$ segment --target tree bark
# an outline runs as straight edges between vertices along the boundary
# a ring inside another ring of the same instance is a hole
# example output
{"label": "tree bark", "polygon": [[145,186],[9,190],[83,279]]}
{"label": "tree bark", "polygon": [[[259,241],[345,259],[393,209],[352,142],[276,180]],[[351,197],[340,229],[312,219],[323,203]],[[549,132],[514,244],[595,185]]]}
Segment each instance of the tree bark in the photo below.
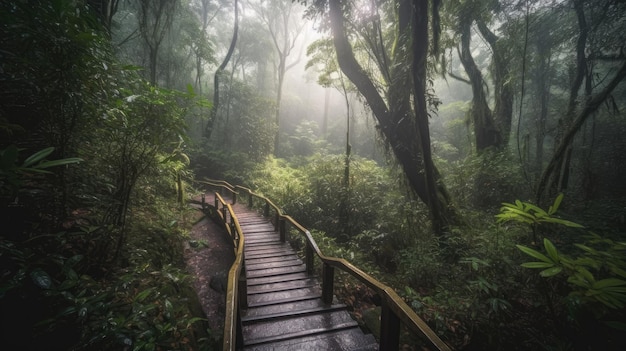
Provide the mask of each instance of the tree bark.
{"label": "tree bark", "polygon": [[236,44],[238,36],[239,19],[238,14],[238,0],[235,0],[234,5],[235,15],[235,19],[233,35],[228,51],[224,59],[221,64],[216,71],[214,77],[214,89],[213,106],[212,106],[208,122],[204,133],[207,140],[210,140],[214,125],[217,117],[217,113],[219,106],[219,78],[229,61],[234,51]]}
{"label": "tree bark", "polygon": [[[410,104],[408,110],[398,110],[396,107],[391,111],[371,80],[356,60],[350,43],[345,33],[342,4],[340,0],[331,0],[329,4],[329,12],[334,45],[337,55],[339,65],[343,73],[352,81],[367,102],[375,117],[382,133],[389,144],[397,160],[402,167],[412,189],[423,202],[429,204],[429,193],[428,184],[423,167],[421,151],[418,144],[415,140],[416,136],[415,129],[411,127],[412,119]],[[437,197],[441,202],[441,225],[433,226],[441,235],[447,225],[455,223],[457,219],[447,191],[441,182],[438,171],[433,166],[433,178],[437,184],[436,191]],[[406,6],[410,2],[406,0],[399,3]],[[393,101],[391,106],[398,106]],[[401,32],[398,38],[402,38]],[[406,101],[403,97],[400,101]],[[401,89],[402,85],[396,88]]]}
{"label": "tree bark", "polygon": [[[570,148],[574,138],[584,123],[602,104],[609,96],[612,92],[626,77],[626,62],[624,62],[614,77],[601,92],[588,99],[583,108],[578,114],[571,125],[563,136],[557,148],[548,165],[544,171],[538,184],[536,193],[537,203],[540,203],[550,179],[559,173],[562,164],[566,161],[569,148]],[[562,174],[559,179],[563,178]]]}
{"label": "tree bark", "polygon": [[491,48],[493,61],[492,65],[495,102],[493,113],[494,120],[499,130],[503,145],[507,144],[510,136],[513,111],[513,97],[512,84],[510,83],[509,58],[506,54],[505,50],[502,46],[503,44],[498,42],[499,38],[489,29],[485,23],[481,21],[477,21],[477,26],[481,34],[485,39]]}
{"label": "tree bark", "polygon": [[502,134],[495,124],[491,109],[489,108],[485,92],[483,87],[484,81],[480,70],[473,59],[470,46],[471,40],[471,28],[473,20],[466,15],[461,15],[460,21],[461,41],[460,60],[470,80],[472,91],[472,105],[470,113],[474,129],[477,153],[490,147],[500,148],[503,143]]}
{"label": "tree bark", "polygon": [[432,158],[429,129],[428,112],[426,97],[427,56],[429,43],[428,36],[428,0],[413,1],[412,46],[413,59],[412,66],[414,94],[415,128],[423,163],[427,202],[432,218],[433,226],[435,233],[443,233],[447,224],[444,221],[443,214],[444,210],[441,206],[437,192],[437,186],[435,176],[435,167]]}

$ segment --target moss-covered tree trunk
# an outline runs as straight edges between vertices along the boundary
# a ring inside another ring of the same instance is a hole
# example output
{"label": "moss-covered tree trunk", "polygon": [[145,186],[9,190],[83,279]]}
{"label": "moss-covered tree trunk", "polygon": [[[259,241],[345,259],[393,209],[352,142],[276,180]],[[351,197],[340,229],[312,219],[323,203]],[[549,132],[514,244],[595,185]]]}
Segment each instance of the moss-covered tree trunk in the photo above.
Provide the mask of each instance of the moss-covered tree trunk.
{"label": "moss-covered tree trunk", "polygon": [[[342,4],[341,0],[330,0],[329,10],[333,42],[341,70],[354,84],[366,100],[376,119],[383,135],[392,149],[397,161],[401,166],[411,187],[420,199],[432,209],[430,198],[436,198],[439,204],[433,215],[435,231],[442,234],[446,227],[458,220],[447,191],[434,165],[432,167],[432,180],[428,182],[424,166],[424,153],[430,153],[430,148],[423,148],[421,143],[429,143],[428,124],[424,125],[424,118],[428,115],[422,115],[419,124],[415,119],[411,106],[408,92],[413,89],[411,82],[411,64],[410,55],[404,57],[402,62],[392,63],[394,78],[390,80],[389,95],[389,107],[367,74],[356,60],[345,31]],[[399,28],[396,50],[411,50],[411,35],[405,35],[414,8],[409,0],[402,0],[398,2],[400,10],[399,15],[404,29]],[[415,77],[422,83],[426,81],[425,70],[419,69]],[[427,45],[417,49],[426,51]],[[419,16],[427,16],[424,12]]]}

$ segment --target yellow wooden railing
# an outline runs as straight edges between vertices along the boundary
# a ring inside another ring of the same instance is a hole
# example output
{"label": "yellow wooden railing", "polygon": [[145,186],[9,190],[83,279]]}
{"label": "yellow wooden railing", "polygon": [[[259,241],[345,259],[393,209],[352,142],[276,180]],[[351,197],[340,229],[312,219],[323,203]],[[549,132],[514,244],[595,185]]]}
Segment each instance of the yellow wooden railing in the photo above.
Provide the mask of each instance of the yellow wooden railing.
{"label": "yellow wooden railing", "polygon": [[[423,337],[435,350],[447,351],[451,348],[441,340],[438,336],[406,303],[394,290],[367,274],[344,259],[325,256],[318,247],[310,232],[291,217],[284,214],[280,208],[267,198],[243,186],[233,186],[223,181],[207,181],[201,183],[222,191],[227,191],[232,195],[233,205],[242,194],[248,194],[248,207],[254,207],[254,200],[260,201],[266,218],[273,214],[273,221],[282,241],[286,241],[287,224],[296,229],[299,234],[303,236],[306,242],[305,253],[305,261],[307,272],[313,274],[315,256],[322,262],[322,298],[325,303],[332,304],[334,285],[334,269],[339,269],[349,274],[371,289],[380,297],[381,305],[381,314],[379,350],[398,350],[401,324],[407,326],[409,330]],[[241,326],[239,309],[247,307],[246,295],[245,270],[243,266],[243,255],[244,237],[230,205],[225,203],[221,195],[216,192],[215,206],[235,244],[236,254],[236,259],[229,273],[223,351],[234,350],[237,345],[241,346]]]}

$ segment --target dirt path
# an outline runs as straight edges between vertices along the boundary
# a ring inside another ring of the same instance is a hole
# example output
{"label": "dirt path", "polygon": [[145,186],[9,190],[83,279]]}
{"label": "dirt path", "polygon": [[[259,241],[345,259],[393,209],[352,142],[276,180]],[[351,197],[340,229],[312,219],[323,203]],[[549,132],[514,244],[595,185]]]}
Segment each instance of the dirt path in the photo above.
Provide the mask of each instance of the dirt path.
{"label": "dirt path", "polygon": [[[225,298],[225,290],[228,272],[234,260],[233,247],[226,232],[209,218],[204,217],[193,226],[189,239],[184,246],[184,256],[189,272],[193,279],[193,285],[208,320],[209,326],[214,331],[219,332],[223,331]],[[195,209],[201,206],[192,204]]]}

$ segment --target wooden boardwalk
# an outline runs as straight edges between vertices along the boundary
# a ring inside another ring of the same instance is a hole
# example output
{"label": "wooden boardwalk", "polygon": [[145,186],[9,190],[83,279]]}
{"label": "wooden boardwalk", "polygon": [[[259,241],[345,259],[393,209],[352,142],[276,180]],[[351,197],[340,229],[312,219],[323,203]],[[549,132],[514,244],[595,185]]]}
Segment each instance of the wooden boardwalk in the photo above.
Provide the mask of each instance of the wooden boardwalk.
{"label": "wooden boardwalk", "polygon": [[268,219],[243,205],[238,204],[233,207],[245,237],[245,262],[248,306],[242,313],[244,350],[378,350],[378,344],[372,335],[363,333],[356,321],[352,319],[345,306],[334,299],[333,304],[325,304],[322,300],[320,283],[316,277],[307,274],[305,265],[288,243],[282,243],[278,233]]}

